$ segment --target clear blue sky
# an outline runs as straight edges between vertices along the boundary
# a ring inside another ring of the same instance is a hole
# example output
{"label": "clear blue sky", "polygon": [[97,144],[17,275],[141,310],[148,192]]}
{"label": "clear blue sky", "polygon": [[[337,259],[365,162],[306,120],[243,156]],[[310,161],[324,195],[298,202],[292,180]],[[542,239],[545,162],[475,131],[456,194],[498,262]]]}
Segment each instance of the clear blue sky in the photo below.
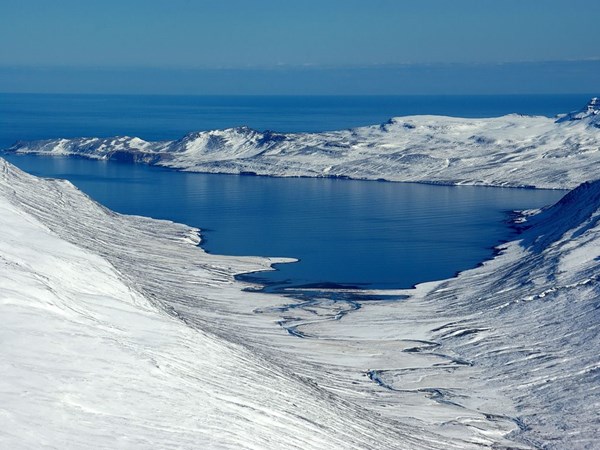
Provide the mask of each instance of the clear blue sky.
{"label": "clear blue sky", "polygon": [[[291,0],[0,0],[0,91],[70,91],[75,88],[84,91],[140,91],[191,93],[245,93],[240,81],[247,80],[246,93],[269,93],[269,84],[280,90],[321,91],[329,84],[331,93],[339,93],[339,87],[326,81],[341,70],[355,80],[348,88],[361,93],[385,93],[377,83],[385,82],[390,93],[426,93],[440,88],[439,82],[449,77],[457,82],[444,88],[468,91],[476,84],[477,70],[504,72],[501,85],[488,85],[488,92],[521,91],[533,66],[535,74],[546,73],[551,79],[545,90],[568,92],[598,90],[600,51],[599,39],[600,1],[595,0]],[[428,71],[430,80],[427,85],[411,79]],[[134,80],[149,77],[157,80],[145,87]],[[393,81],[400,71],[402,84]],[[169,72],[180,85],[169,82]],[[263,83],[249,82],[253,76]],[[514,78],[513,87],[505,78]],[[44,87],[44,76],[50,81]]]}

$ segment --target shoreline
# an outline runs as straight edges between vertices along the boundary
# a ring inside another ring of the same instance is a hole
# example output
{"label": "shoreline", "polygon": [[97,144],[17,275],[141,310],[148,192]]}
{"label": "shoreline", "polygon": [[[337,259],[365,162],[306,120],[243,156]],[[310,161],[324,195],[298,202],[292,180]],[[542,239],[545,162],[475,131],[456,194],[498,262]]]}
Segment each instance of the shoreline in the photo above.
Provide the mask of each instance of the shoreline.
{"label": "shoreline", "polygon": [[263,173],[242,173],[192,170],[173,167],[136,161],[125,161],[117,159],[92,157],[76,153],[68,154],[56,154],[28,152],[15,152],[4,149],[0,149],[0,157],[4,158],[6,156],[22,157],[33,156],[45,158],[66,158],[88,160],[100,162],[109,162],[112,164],[135,165],[141,165],[151,167],[162,170],[185,173],[195,173],[205,175],[220,175],[246,177],[260,177],[282,179],[325,179],[349,181],[374,182],[427,185],[453,187],[475,187],[501,189],[544,190],[555,191],[563,191],[566,193],[572,189],[559,187],[539,187],[531,185],[524,185],[484,184],[487,182],[481,182],[482,184],[459,181],[449,181],[423,180],[407,181],[379,178],[360,178],[348,176],[322,175],[282,175]]}
{"label": "shoreline", "polygon": [[[589,257],[599,230],[585,221],[598,206],[600,183],[585,185],[540,215],[529,217],[522,240],[501,245],[502,252],[494,259],[451,279],[421,284],[402,301],[365,301],[351,321],[342,319],[358,306],[350,300],[327,301],[302,311],[294,307],[293,317],[287,314],[288,298],[242,290],[249,285],[233,280],[234,274],[268,267],[273,261],[257,258],[228,257],[207,254],[189,239],[190,227],[170,222],[115,214],[91,200],[67,182],[34,178],[3,162],[0,184],[4,199],[60,238],[109,263],[125,287],[139,294],[173,320],[199,332],[198,339],[205,335],[244,351],[245,380],[255,380],[263,370],[254,373],[255,362],[288,387],[265,391],[274,381],[248,386],[258,397],[246,390],[235,393],[233,398],[270,405],[256,414],[279,411],[283,418],[314,413],[315,405],[297,410],[276,395],[300,392],[291,403],[316,401],[322,414],[316,420],[334,448],[336,429],[358,443],[367,434],[372,440],[356,447],[471,448],[486,445],[526,447],[562,439],[554,433],[559,426],[578,429],[581,439],[593,439],[594,411],[590,410],[586,375],[599,337],[593,334],[593,302],[586,301],[595,289],[595,281],[586,281],[599,263],[587,257],[576,266],[565,266],[573,257],[564,251],[566,231],[580,227],[587,231],[569,241],[568,247]],[[578,413],[575,424],[561,411],[546,409],[567,392]],[[219,375],[230,381],[207,394],[237,389],[238,373],[229,368]],[[212,366],[195,374],[211,386],[216,368]],[[555,361],[566,350],[574,357],[566,366]],[[219,364],[237,364],[219,350]],[[278,331],[277,322],[283,320],[292,332]],[[557,337],[568,336],[572,343],[566,346]],[[533,374],[547,376],[539,386]],[[194,389],[201,385],[189,381],[183,384]],[[586,207],[575,216],[570,209]],[[175,350],[171,364],[182,356]],[[526,397],[517,395],[528,385]],[[535,244],[537,236],[544,236],[544,241]],[[184,345],[196,348],[191,340]],[[32,352],[26,345],[20,351]],[[83,393],[79,401],[88,402]],[[141,342],[141,350],[150,342]],[[378,417],[375,427],[371,418]]]}
{"label": "shoreline", "polygon": [[[476,267],[484,261],[494,257],[495,252],[494,247],[502,243],[502,240],[510,239],[514,239],[514,229],[511,224],[508,224],[509,218],[512,213],[510,209],[499,209],[498,213],[494,212],[494,231],[498,230],[498,240],[492,240],[481,238],[477,240],[483,245],[472,248],[474,252],[474,257],[464,261],[459,261],[456,265],[450,266],[446,264],[443,267],[426,277],[418,276],[414,276],[404,280],[408,277],[401,277],[401,283],[390,274],[382,279],[391,282],[385,283],[377,283],[373,284],[371,280],[379,280],[374,276],[368,279],[359,274],[351,279],[345,276],[346,285],[350,284],[367,290],[378,289],[408,289],[414,287],[415,284],[430,281],[454,277],[462,271]],[[161,173],[165,173],[167,176],[166,180],[177,179],[178,174],[186,173],[168,168],[157,168],[150,166],[140,166],[140,169],[127,169],[132,166],[128,163],[108,161],[99,162],[94,160],[82,166],[77,161],[70,165],[66,164],[71,160],[69,156],[59,156],[58,159],[62,159],[65,162],[57,162],[57,167],[61,168],[57,173],[61,173],[63,166],[68,173],[77,173],[77,167],[82,167],[82,171],[86,173],[93,173],[94,167],[99,167],[99,176],[105,173],[113,175],[117,173],[127,176],[127,173],[138,173],[140,177],[150,176],[154,173],[162,177]],[[280,280],[264,280],[262,274],[248,277],[248,281],[258,284],[264,289],[268,291],[276,290],[282,292],[279,288],[285,289],[290,284],[281,284],[283,276],[274,275],[267,275],[267,278],[277,278]],[[207,244],[214,236],[206,238],[206,231],[210,229],[214,229],[216,225],[209,222],[206,224],[201,220],[201,216],[198,216],[198,220],[192,222],[196,226],[202,229],[202,239],[201,246],[208,254],[214,251],[206,249]],[[19,164],[19,158],[23,157],[32,162],[28,165],[31,171],[38,167],[37,173],[43,170],[44,161],[39,159],[38,155],[31,155],[27,156],[19,155],[13,156],[11,154],[9,160],[13,160],[17,164]],[[338,190],[352,187],[349,184],[347,187],[345,182],[339,182],[335,181],[331,182],[327,181],[320,182],[316,181],[306,186],[319,186],[335,186],[337,191]],[[379,188],[374,185],[375,189],[369,188],[368,183],[360,181],[353,181],[352,179],[351,183],[360,183],[356,186],[361,186],[369,192],[378,192],[383,190],[385,192],[396,192],[392,185],[387,188],[383,187]],[[245,254],[249,256],[260,256],[269,257],[274,251],[268,251],[268,248],[264,248],[262,252],[254,250],[253,252],[238,252],[233,249],[229,248],[231,254]],[[337,282],[338,280],[334,278],[325,278],[318,273],[313,271],[309,274],[308,279],[317,282]],[[460,186],[465,189],[465,196],[474,195],[483,188],[477,187],[470,186],[466,187]],[[442,188],[441,193],[444,195],[456,194],[460,196],[461,190],[454,190],[454,188],[448,188],[448,190]],[[217,181],[219,174],[212,174],[207,176],[206,180],[201,183],[210,183],[211,185]],[[515,188],[504,188],[497,194],[502,197],[507,196],[510,198],[516,197],[520,199],[523,195],[512,194],[508,193],[502,194],[502,191]],[[162,217],[172,220],[179,221],[186,220],[181,218],[178,219],[176,214],[161,214]],[[204,177],[198,174],[183,175],[183,180],[194,180],[197,175],[203,181]],[[265,184],[271,186],[276,189],[287,185],[285,181]],[[527,204],[524,200],[519,204],[507,202],[512,207],[532,206],[532,203]],[[499,188],[485,188],[490,190],[488,194],[484,189],[481,195],[487,196],[489,195],[495,198],[494,190]],[[295,259],[302,259],[303,255],[300,251],[300,254],[284,253],[290,255]],[[283,271],[298,274],[299,268],[288,269],[282,268]],[[135,208],[135,213],[144,215],[144,208]],[[296,287],[304,282],[300,280],[292,281],[291,284]],[[419,186],[423,183],[412,183],[402,183],[407,186]],[[250,186],[256,184],[251,180],[247,181],[242,186],[250,184]],[[365,284],[355,284],[352,280],[360,280]],[[298,187],[306,185],[298,180]],[[121,211],[131,210],[129,208],[120,208]],[[219,249],[215,247],[214,252],[219,254]],[[403,188],[399,186],[400,193],[404,192]],[[28,164],[25,163],[23,167],[27,168]],[[75,158],[84,161],[88,159]],[[95,190],[87,191],[93,194]],[[431,195],[438,195],[434,192],[431,192]],[[49,175],[56,172],[49,171]],[[215,186],[222,186],[218,182]],[[336,271],[333,275],[340,275]],[[265,182],[256,182],[260,185]],[[72,165],[73,169],[67,169]],[[117,169],[120,165],[123,169]],[[215,180],[210,179],[215,176]],[[225,186],[229,185],[226,181]],[[163,179],[159,178],[157,182]],[[238,181],[233,183],[237,185]],[[424,192],[428,193],[429,189]],[[406,262],[408,259],[403,258]],[[109,169],[112,165],[113,169]],[[431,191],[435,191],[432,187]],[[479,198],[479,194],[475,197]],[[187,220],[191,220],[190,216]],[[278,252],[282,252],[280,248]],[[421,193],[421,190],[416,191]]]}
{"label": "shoreline", "polygon": [[19,157],[34,156],[46,158],[67,158],[89,160],[100,162],[109,162],[112,164],[135,165],[140,165],[152,167],[163,170],[185,173],[196,173],[206,175],[220,175],[246,177],[260,177],[282,179],[325,179],[349,181],[374,182],[427,185],[453,187],[473,187],[503,189],[544,190],[553,191],[563,191],[566,193],[573,188],[557,187],[550,187],[521,184],[496,184],[483,181],[479,182],[462,181],[414,180],[398,180],[382,178],[373,178],[355,177],[343,175],[282,175],[265,173],[216,171],[205,171],[173,167],[166,165],[136,161],[124,161],[119,159],[105,158],[83,155],[78,153],[60,154],[54,154],[30,152],[14,152],[7,149],[0,149],[0,157],[11,156]]}
{"label": "shoreline", "polygon": [[[549,442],[569,442],[569,433],[577,433],[581,442],[595,440],[595,412],[589,398],[599,337],[594,331],[597,267],[595,241],[600,241],[600,230],[593,218],[600,205],[600,182],[581,185],[561,201],[514,226],[523,233],[494,248],[492,257],[450,278],[417,284],[413,289],[396,290],[392,301],[382,298],[380,290],[369,293],[320,291],[260,292],[239,274],[273,269],[274,259],[212,255],[190,241],[190,228],[174,223],[112,213],[64,181],[36,179],[3,162],[4,195],[15,208],[29,214],[67,243],[99,257],[117,272],[121,288],[138,294],[157,312],[210,339],[202,343],[215,351],[206,355],[216,365],[200,368],[176,350],[169,355],[171,363],[193,366],[191,389],[212,385],[212,379],[229,381],[205,392],[210,398],[222,391],[251,406],[252,414],[291,418],[293,431],[309,423],[318,424],[329,447],[340,443],[340,430],[359,447],[465,448],[482,446],[540,447]],[[458,186],[469,184],[517,188],[548,187],[572,187],[594,170],[600,137],[595,112],[584,120],[556,123],[548,118],[510,116],[487,120],[416,116],[399,118],[382,125],[322,134],[278,136],[241,128],[192,134],[173,144],[175,161],[161,161],[156,153],[136,154],[138,146],[164,145],[134,139],[80,140],[28,143],[41,152],[79,148],[102,160],[96,149],[107,148],[106,157],[132,163],[150,163],[168,170],[260,174],[273,177],[290,176],[386,180]],[[214,141],[234,162],[211,166],[210,153]],[[242,440],[260,438],[244,418],[233,436]],[[271,381],[263,380],[265,370],[280,383],[274,392],[268,391]],[[188,379],[189,373],[172,373],[166,380]],[[144,338],[135,344],[143,354],[150,348]],[[214,406],[194,395],[204,412]],[[37,350],[20,343],[21,354],[31,354]],[[109,330],[120,317],[105,315]],[[37,280],[58,276],[39,271]],[[75,296],[69,309],[77,312],[80,307]],[[227,411],[229,402],[216,402],[218,409]],[[33,418],[39,409],[39,404],[26,413]],[[183,348],[197,348],[187,337]],[[111,366],[124,368],[136,358]],[[83,389],[78,398],[91,405]],[[241,379],[249,389],[236,390]],[[195,154],[210,161],[198,164]],[[565,415],[565,409],[578,411],[576,415]],[[18,264],[3,269],[18,272]],[[295,408],[300,402],[307,406],[299,412]],[[323,447],[313,442],[300,447]],[[332,170],[341,155],[343,164]],[[387,173],[402,174],[390,180]],[[46,356],[35,357],[48,365]]]}
{"label": "shoreline", "polygon": [[600,162],[597,150],[600,145],[600,106],[595,96],[580,110],[558,116],[557,120],[542,116],[505,115],[491,118],[458,118],[446,116],[420,115],[394,117],[381,124],[324,132],[294,133],[261,132],[248,127],[240,127],[188,133],[177,140],[151,141],[125,136],[20,141],[3,152],[55,155],[77,155],[93,159],[109,159],[132,163],[140,163],[190,172],[239,174],[249,176],[348,178],[358,180],[379,180],[449,185],[474,185],[528,188],[571,189],[598,176],[592,168]]}

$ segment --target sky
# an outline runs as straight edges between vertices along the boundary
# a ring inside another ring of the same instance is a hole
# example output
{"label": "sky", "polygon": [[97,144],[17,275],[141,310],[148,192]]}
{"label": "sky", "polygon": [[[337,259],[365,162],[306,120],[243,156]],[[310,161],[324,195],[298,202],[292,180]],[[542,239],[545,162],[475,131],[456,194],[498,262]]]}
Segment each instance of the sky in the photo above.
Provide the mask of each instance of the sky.
{"label": "sky", "polygon": [[117,0],[89,1],[71,0],[1,0],[0,5],[0,92],[73,92],[239,94],[328,94],[515,93],[592,92],[600,90],[600,48],[597,37],[600,1],[596,0],[288,0]]}

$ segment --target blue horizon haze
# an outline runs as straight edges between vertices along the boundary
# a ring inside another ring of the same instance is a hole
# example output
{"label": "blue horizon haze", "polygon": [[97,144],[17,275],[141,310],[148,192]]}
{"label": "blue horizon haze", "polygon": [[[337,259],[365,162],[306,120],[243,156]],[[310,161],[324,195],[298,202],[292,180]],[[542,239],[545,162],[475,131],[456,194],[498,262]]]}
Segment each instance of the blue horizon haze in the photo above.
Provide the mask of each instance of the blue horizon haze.
{"label": "blue horizon haze", "polygon": [[419,2],[346,0],[281,2],[273,0],[224,0],[219,2],[182,0],[139,0],[98,2],[23,0],[0,3],[0,92],[234,95],[477,94],[578,93],[599,91],[600,52],[595,39],[600,2],[589,0],[526,2],[520,1],[424,0]]}

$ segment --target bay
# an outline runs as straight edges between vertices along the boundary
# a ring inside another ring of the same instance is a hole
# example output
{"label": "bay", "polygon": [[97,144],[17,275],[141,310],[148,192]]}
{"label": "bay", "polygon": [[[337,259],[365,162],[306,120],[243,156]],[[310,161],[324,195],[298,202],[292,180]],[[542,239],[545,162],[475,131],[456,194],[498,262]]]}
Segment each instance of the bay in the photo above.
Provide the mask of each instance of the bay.
{"label": "bay", "polygon": [[67,179],[99,202],[118,212],[171,220],[202,228],[203,246],[207,251],[220,254],[293,257],[300,259],[297,263],[279,265],[277,272],[263,272],[258,276],[261,281],[277,287],[333,284],[384,289],[409,287],[416,283],[447,278],[462,270],[470,268],[493,255],[493,246],[513,236],[507,221],[510,210],[541,207],[557,200],[565,193],[559,191],[461,186],[446,186],[333,179],[281,178],[188,173],[144,165],[63,157],[47,157],[28,155],[5,155],[9,161],[34,175]]}
{"label": "bay", "polygon": [[[474,266],[493,255],[493,246],[514,236],[507,220],[511,210],[542,207],[559,199],[564,192],[460,186],[456,187],[325,179],[289,179],[184,173],[148,166],[78,159],[7,155],[7,159],[27,171],[40,176],[66,178],[101,203],[118,212],[172,220],[202,228],[203,248],[210,252],[234,255],[281,256],[299,258],[299,263],[278,266],[278,271],[258,274],[260,280],[278,287],[330,283],[378,288],[404,288],[420,282],[446,278]],[[589,99],[588,95],[435,96],[177,96],[0,94],[0,148],[6,148],[16,141],[65,137],[130,135],[149,140],[178,139],[188,132],[245,125],[256,129],[286,132],[309,132],[339,129],[382,123],[391,117],[418,114],[435,114],[466,117],[487,117],[515,113],[552,116],[582,107]]]}

